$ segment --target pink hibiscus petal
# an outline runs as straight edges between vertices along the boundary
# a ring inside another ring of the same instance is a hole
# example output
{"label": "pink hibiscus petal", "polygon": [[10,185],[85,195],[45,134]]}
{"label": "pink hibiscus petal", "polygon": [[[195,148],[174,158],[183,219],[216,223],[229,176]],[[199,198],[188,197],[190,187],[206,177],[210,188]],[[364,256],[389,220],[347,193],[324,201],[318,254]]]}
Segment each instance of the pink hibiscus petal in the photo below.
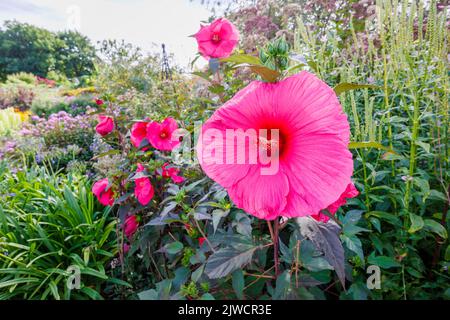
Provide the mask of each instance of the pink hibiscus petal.
{"label": "pink hibiscus petal", "polygon": [[[254,166],[246,176],[243,182],[236,184],[233,188],[229,189],[229,196],[238,207],[243,208],[249,213],[261,219],[270,220],[276,219],[286,206],[287,202],[287,197],[289,190],[289,182],[285,174],[280,170],[277,175],[261,175],[258,167]],[[248,192],[250,188],[253,192]]]}
{"label": "pink hibiscus petal", "polygon": [[146,139],[147,135],[147,130],[148,122],[137,122],[132,126],[130,139],[134,147],[139,148],[142,143],[143,140]]}

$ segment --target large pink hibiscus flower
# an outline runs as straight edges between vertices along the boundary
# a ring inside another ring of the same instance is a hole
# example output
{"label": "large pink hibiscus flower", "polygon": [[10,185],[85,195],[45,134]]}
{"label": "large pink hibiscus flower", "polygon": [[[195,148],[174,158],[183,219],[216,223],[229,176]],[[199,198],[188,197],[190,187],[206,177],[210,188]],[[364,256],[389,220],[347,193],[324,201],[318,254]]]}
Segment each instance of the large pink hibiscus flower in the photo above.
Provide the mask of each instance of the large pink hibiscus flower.
{"label": "large pink hibiscus flower", "polygon": [[[350,132],[347,118],[333,90],[316,76],[307,72],[303,72],[276,83],[267,83],[255,81],[239,92],[210,118],[202,128],[202,133],[197,146],[197,154],[201,165],[206,174],[226,189],[236,206],[261,219],[273,220],[280,216],[291,217],[314,215],[336,202],[350,184],[353,171],[352,156],[348,149]],[[250,134],[248,138],[240,139],[233,135],[227,135],[227,131],[235,134],[240,131]],[[251,155],[254,147],[258,147],[256,163]],[[251,132],[256,132],[256,136],[252,137]],[[265,171],[269,167],[277,169]],[[267,162],[267,155],[271,161]],[[217,145],[227,146],[222,148]]]}
{"label": "large pink hibiscus flower", "polygon": [[198,49],[202,56],[208,59],[211,58],[224,58],[229,57],[239,40],[239,33],[235,26],[225,18],[219,18],[209,25],[203,26],[195,36],[198,43]]}

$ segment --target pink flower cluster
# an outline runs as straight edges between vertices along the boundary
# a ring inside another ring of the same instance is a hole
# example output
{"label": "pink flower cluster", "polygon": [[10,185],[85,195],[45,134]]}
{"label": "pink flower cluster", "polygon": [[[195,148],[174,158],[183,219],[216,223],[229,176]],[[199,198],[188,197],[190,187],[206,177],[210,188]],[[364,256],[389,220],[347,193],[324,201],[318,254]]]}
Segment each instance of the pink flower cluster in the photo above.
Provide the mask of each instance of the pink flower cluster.
{"label": "pink flower cluster", "polygon": [[139,149],[143,141],[146,140],[155,148],[162,151],[171,151],[179,144],[179,140],[173,139],[173,134],[178,128],[176,121],[172,118],[166,118],[162,123],[154,122],[156,121],[148,122],[138,122],[134,124],[131,130],[131,141],[134,146]]}
{"label": "pink flower cluster", "polygon": [[[154,148],[161,151],[172,151],[180,142],[175,138],[174,133],[178,128],[176,121],[171,118],[166,118],[163,122],[149,121],[151,120],[136,122],[132,127],[130,131],[130,142],[136,148],[143,151],[149,150],[149,144]],[[141,163],[137,163],[137,168],[134,174],[134,197],[140,205],[145,207],[150,204],[155,194],[155,190],[151,181],[151,174],[146,166]],[[112,181],[106,178],[96,182],[92,187],[92,191],[102,205],[107,206],[113,206],[118,195],[113,190]],[[117,129],[114,118],[100,114],[96,128],[96,132],[104,137],[110,134]],[[185,179],[179,175],[180,170],[170,165],[170,163],[165,163],[157,172],[163,179],[170,179],[175,183],[182,183]],[[129,239],[136,231],[139,225],[138,218],[134,215],[128,217],[124,223],[124,231]],[[127,185],[122,181],[122,187]]]}
{"label": "pink flower cluster", "polygon": [[[174,139],[173,134],[178,128],[176,121],[172,118],[167,118],[161,123],[154,121],[144,121],[135,123],[132,127],[131,132],[131,142],[136,148],[140,149],[143,141],[145,140],[151,144],[156,149],[163,151],[171,151],[179,144],[179,140]],[[104,137],[110,134],[114,131],[115,127],[114,119],[111,117],[100,115],[98,124],[96,128],[97,133]]]}

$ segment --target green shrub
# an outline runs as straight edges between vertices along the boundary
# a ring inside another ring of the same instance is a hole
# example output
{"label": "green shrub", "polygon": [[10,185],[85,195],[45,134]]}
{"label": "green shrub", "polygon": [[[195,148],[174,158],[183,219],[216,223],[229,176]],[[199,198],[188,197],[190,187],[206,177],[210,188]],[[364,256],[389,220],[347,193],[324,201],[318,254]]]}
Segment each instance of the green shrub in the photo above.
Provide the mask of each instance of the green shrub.
{"label": "green shrub", "polygon": [[[33,168],[27,172],[19,172],[14,176],[3,167],[0,171],[0,299],[102,299],[104,295],[103,291],[106,285],[125,284],[114,278],[105,269],[114,258],[117,251],[117,245],[115,237],[116,220],[111,217],[110,210],[97,207],[90,189],[90,185],[85,178],[72,175],[48,174],[44,168]],[[68,289],[67,282],[72,273],[68,271],[69,267],[79,268],[81,272],[81,289]]]}
{"label": "green shrub", "polygon": [[67,77],[63,74],[59,72],[54,71],[50,71],[47,75],[47,79],[55,81],[57,84],[62,85],[70,85],[70,83]]}
{"label": "green shrub", "polygon": [[39,116],[44,117],[48,117],[53,114],[64,111],[73,116],[84,114],[89,106],[95,106],[94,99],[93,95],[83,95],[75,97],[68,97],[64,98],[52,96],[42,96],[38,98],[34,101],[31,109],[33,113]]}
{"label": "green shrub", "polygon": [[4,145],[0,144],[0,160],[3,156],[7,160],[10,167],[28,167],[34,164],[45,164],[50,166],[52,170],[57,171],[61,169],[65,170],[67,166],[74,161],[82,162],[86,161],[87,166],[92,156],[91,145],[94,140],[96,117],[88,114],[84,115],[72,116],[62,110],[61,112],[50,115],[48,119],[43,117],[32,116],[30,122],[23,123],[19,134],[9,138]]}
{"label": "green shrub", "polygon": [[23,72],[19,72],[19,73],[12,74],[7,76],[6,83],[10,84],[19,85],[25,85],[23,84],[31,85],[35,85],[36,83],[36,76],[30,73]]}

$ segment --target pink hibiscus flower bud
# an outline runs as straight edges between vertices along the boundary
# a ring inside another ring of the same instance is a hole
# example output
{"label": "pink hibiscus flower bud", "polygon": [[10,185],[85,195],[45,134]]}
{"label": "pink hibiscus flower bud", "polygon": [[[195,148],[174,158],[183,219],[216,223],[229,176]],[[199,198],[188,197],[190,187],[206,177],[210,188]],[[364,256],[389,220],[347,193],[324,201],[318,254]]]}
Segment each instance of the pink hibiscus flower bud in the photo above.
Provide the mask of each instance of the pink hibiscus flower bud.
{"label": "pink hibiscus flower bud", "polygon": [[176,121],[172,118],[166,118],[162,123],[154,122],[150,123],[147,127],[147,137],[152,146],[157,149],[163,151],[171,151],[179,144],[179,140],[174,139],[173,134],[178,128]]}
{"label": "pink hibiscus flower bud", "polygon": [[225,18],[219,18],[209,25],[202,26],[195,36],[198,44],[198,50],[202,56],[207,59],[214,58],[224,58],[229,57],[239,41],[239,33],[235,26]]}
{"label": "pink hibiscus flower bud", "polygon": [[104,103],[104,101],[100,99],[95,99],[95,103],[99,106],[103,105]]}
{"label": "pink hibiscus flower bud", "polygon": [[137,148],[139,148],[142,143],[143,140],[147,138],[147,127],[149,123],[147,122],[137,122],[132,126],[131,133],[131,137],[130,139],[132,144]]}
{"label": "pink hibiscus flower bud", "polygon": [[345,113],[333,89],[313,74],[304,71],[275,83],[269,83],[254,81],[238,93],[223,106],[203,125],[197,146],[197,154],[201,167],[208,176],[226,189],[231,199],[237,207],[261,219],[274,220],[280,217],[291,217],[312,216],[335,203],[345,191],[350,183],[353,172],[353,159],[348,147],[350,138],[350,127]]}
{"label": "pink hibiscus flower bud", "polygon": [[96,132],[102,136],[105,136],[111,133],[114,129],[115,125],[114,126],[114,121],[111,117],[105,116],[99,116],[99,122],[97,126],[96,127]]}
{"label": "pink hibiscus flower bud", "polygon": [[178,184],[184,182],[184,178],[180,176],[178,176],[178,174],[180,171],[179,169],[171,167],[172,168],[166,168],[170,165],[169,163],[165,163],[162,167],[162,176],[165,178],[171,178],[174,183]]}
{"label": "pink hibiscus flower bud", "polygon": [[124,243],[123,248],[123,253],[126,254],[128,253],[130,249],[130,245],[128,243]]}
{"label": "pink hibiscus flower bud", "polygon": [[[135,196],[139,203],[143,206],[145,206],[149,204],[152,199],[154,195],[154,189],[149,178],[147,177],[143,177],[135,179]],[[142,164],[138,164],[137,172],[143,172],[145,169],[143,165]]]}
{"label": "pink hibiscus flower bud", "polygon": [[125,234],[128,239],[131,239],[132,237],[136,232],[139,226],[139,223],[136,216],[134,215],[132,215],[127,218],[124,223],[124,226],[123,226]]}
{"label": "pink hibiscus flower bud", "polygon": [[105,206],[112,206],[114,203],[114,194],[111,188],[108,188],[109,182],[108,178],[106,178],[95,182],[92,188],[93,195],[94,194],[95,195],[100,203]]}

